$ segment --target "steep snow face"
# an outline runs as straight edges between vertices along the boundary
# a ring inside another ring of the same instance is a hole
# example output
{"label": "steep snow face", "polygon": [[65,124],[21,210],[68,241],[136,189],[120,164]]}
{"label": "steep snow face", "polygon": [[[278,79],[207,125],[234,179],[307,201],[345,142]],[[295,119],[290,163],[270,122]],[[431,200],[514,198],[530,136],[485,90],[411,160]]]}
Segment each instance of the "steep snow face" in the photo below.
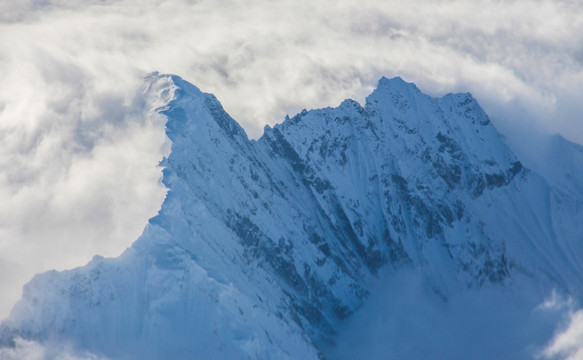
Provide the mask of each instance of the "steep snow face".
{"label": "steep snow face", "polygon": [[141,237],[119,259],[96,258],[84,268],[38,275],[25,288],[22,299],[2,326],[0,339],[7,344],[16,336],[37,341],[60,341],[112,358],[318,358],[321,347],[332,342],[339,322],[361,307],[380,268],[414,271],[444,301],[470,287],[509,286],[520,281],[536,282],[542,290],[556,287],[573,294],[581,294],[582,258],[581,198],[560,195],[541,177],[523,167],[502,141],[484,112],[470,94],[450,94],[435,100],[401,79],[381,79],[376,90],[368,97],[364,107],[348,99],[337,108],[304,111],[274,128],[266,127],[264,136],[257,141],[249,140],[241,127],[223,109],[217,99],[176,76],[154,74],[146,79],[145,96],[153,104],[152,115],[167,117],[166,133],[172,144],[171,153],[163,161],[163,181],[169,191],[158,215],[150,220]]}
{"label": "steep snow face", "polygon": [[[467,285],[489,281],[501,281],[509,274],[502,243],[495,243],[486,236],[481,236],[476,222],[469,221],[474,212],[468,209],[473,200],[492,190],[508,185],[522,170],[522,166],[500,142],[498,135],[486,116],[470,94],[449,95],[441,99],[433,99],[423,94],[412,84],[408,84],[398,78],[391,80],[382,78],[378,87],[368,98],[364,108],[352,101],[346,101],[336,110],[327,109],[301,114],[275,129],[295,149],[299,149],[299,156],[318,177],[314,182],[320,185],[321,201],[328,209],[339,209],[348,222],[348,228],[355,229],[354,235],[364,257],[374,270],[387,263],[412,262],[417,265],[437,267],[430,272],[449,278],[439,287],[445,287],[460,275],[467,275]],[[446,231],[457,230],[458,224],[468,236],[446,236]],[[455,261],[455,268],[442,265],[442,261],[449,258]],[[383,246],[388,246],[389,252],[384,251]]]}
{"label": "steep snow face", "polygon": [[[304,112],[267,132],[263,140],[278,135],[297,150],[298,159],[307,169],[320,202],[332,215],[335,209],[341,209],[339,218],[345,217],[368,264],[411,263],[423,269],[439,293],[447,294],[459,287],[470,287],[490,282],[503,282],[510,278],[512,269],[530,277],[530,264],[544,264],[546,276],[560,282],[578,285],[577,276],[581,274],[580,259],[572,258],[570,246],[578,246],[582,230],[576,226],[560,226],[552,222],[582,219],[579,198],[558,200],[541,177],[526,169],[503,143],[486,115],[470,94],[449,94],[439,100],[424,95],[413,85],[398,78],[390,80],[383,77],[378,87],[368,98],[364,107],[348,99],[338,108]],[[562,200],[572,209],[557,210]],[[556,245],[564,239],[569,243],[562,247]],[[565,231],[558,237],[555,233],[560,230]],[[562,281],[566,275],[571,281]]]}

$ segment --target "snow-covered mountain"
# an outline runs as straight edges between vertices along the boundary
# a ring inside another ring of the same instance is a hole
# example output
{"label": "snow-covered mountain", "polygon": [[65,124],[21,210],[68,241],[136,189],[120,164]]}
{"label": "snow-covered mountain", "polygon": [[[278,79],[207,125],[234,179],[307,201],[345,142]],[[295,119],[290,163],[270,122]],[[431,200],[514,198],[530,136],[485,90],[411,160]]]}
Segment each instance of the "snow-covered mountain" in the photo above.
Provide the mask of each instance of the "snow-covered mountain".
{"label": "snow-covered mountain", "polygon": [[146,79],[144,96],[152,106],[152,117],[167,117],[166,133],[172,144],[171,153],[163,161],[163,182],[169,191],[158,215],[150,220],[140,238],[117,259],[96,257],[87,266],[64,272],[55,271],[36,276],[24,289],[23,297],[0,329],[0,339],[6,346],[16,337],[37,341],[68,344],[112,359],[194,359],[205,358],[318,359],[334,342],[342,321],[362,308],[380,271],[415,272],[432,293],[444,302],[466,292],[495,287],[519,288],[527,282],[541,299],[552,289],[583,299],[583,203],[580,166],[565,176],[544,177],[526,168],[507,147],[483,110],[470,94],[449,94],[441,98],[431,98],[400,78],[382,78],[364,106],[347,99],[339,107],[305,111],[266,131],[258,141],[249,140],[241,127],[223,109],[217,99],[176,76],[153,74]]}

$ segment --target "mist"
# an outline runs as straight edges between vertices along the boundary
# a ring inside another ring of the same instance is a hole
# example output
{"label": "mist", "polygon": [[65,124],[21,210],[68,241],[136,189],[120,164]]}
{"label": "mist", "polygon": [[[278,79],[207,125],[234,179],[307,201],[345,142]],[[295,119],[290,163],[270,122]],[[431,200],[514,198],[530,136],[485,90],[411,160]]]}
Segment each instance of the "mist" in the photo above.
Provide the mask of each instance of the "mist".
{"label": "mist", "polygon": [[484,288],[463,290],[446,296],[433,291],[419,271],[386,271],[379,276],[371,295],[362,308],[341,326],[336,343],[327,350],[330,359],[353,359],[359,357],[369,359],[515,359],[576,359],[574,354],[582,352],[581,311],[576,312],[576,306],[571,299],[556,292],[544,294],[526,282],[513,284],[512,290],[499,284],[486,284]]}

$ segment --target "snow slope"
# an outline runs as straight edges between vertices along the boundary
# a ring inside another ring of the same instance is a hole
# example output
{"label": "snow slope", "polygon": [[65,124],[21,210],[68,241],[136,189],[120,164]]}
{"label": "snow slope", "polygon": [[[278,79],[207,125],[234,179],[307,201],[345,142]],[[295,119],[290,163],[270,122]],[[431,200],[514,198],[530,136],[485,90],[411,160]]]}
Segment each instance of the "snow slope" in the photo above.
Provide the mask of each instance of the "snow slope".
{"label": "snow slope", "polygon": [[153,74],[146,79],[144,95],[152,105],[151,115],[167,117],[166,133],[172,144],[171,153],[163,161],[163,181],[169,192],[157,216],[150,220],[140,238],[117,259],[96,258],[85,267],[63,272],[49,272],[35,277],[24,289],[24,296],[1,326],[0,341],[9,346],[15,337],[46,343],[63,343],[113,359],[258,358],[306,359],[324,357],[322,350],[333,347],[339,328],[365,302],[380,272],[415,272],[426,289],[444,302],[487,287],[526,289],[541,300],[552,288],[581,300],[583,271],[583,198],[576,193],[580,179],[549,181],[524,167],[506,145],[471,94],[452,94],[433,99],[399,78],[382,80],[363,106],[349,99],[338,107],[303,112],[266,131],[258,141],[248,139],[243,129],[227,114],[213,95],[207,94],[177,76]]}

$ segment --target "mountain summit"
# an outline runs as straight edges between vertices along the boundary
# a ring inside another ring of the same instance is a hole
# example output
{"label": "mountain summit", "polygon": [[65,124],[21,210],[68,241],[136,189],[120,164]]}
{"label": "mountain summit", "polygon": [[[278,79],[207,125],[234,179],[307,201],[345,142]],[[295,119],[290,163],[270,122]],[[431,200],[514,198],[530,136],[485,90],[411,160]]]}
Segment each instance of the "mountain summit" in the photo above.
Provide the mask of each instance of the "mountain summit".
{"label": "mountain summit", "polygon": [[371,285],[383,270],[417,272],[443,302],[467,291],[492,287],[516,287],[523,283],[535,283],[542,297],[550,288],[581,297],[583,273],[583,200],[557,190],[534,172],[525,168],[503,141],[485,113],[471,94],[451,94],[434,99],[400,78],[382,78],[363,106],[349,99],[337,107],[302,112],[265,131],[260,140],[249,140],[243,129],[224,110],[217,99],[176,76],[153,74],[147,78],[143,95],[153,103],[152,116],[166,117],[166,134],[172,142],[171,153],[161,162],[167,195],[158,214],[149,221],[141,237],[117,259],[94,258],[88,265],[74,270],[37,275],[25,288],[22,298],[0,329],[0,340],[6,345],[17,337],[41,342],[60,342],[113,359],[176,359],[209,358],[314,359],[325,357],[323,350],[333,344],[341,322],[360,309],[371,293]]}

